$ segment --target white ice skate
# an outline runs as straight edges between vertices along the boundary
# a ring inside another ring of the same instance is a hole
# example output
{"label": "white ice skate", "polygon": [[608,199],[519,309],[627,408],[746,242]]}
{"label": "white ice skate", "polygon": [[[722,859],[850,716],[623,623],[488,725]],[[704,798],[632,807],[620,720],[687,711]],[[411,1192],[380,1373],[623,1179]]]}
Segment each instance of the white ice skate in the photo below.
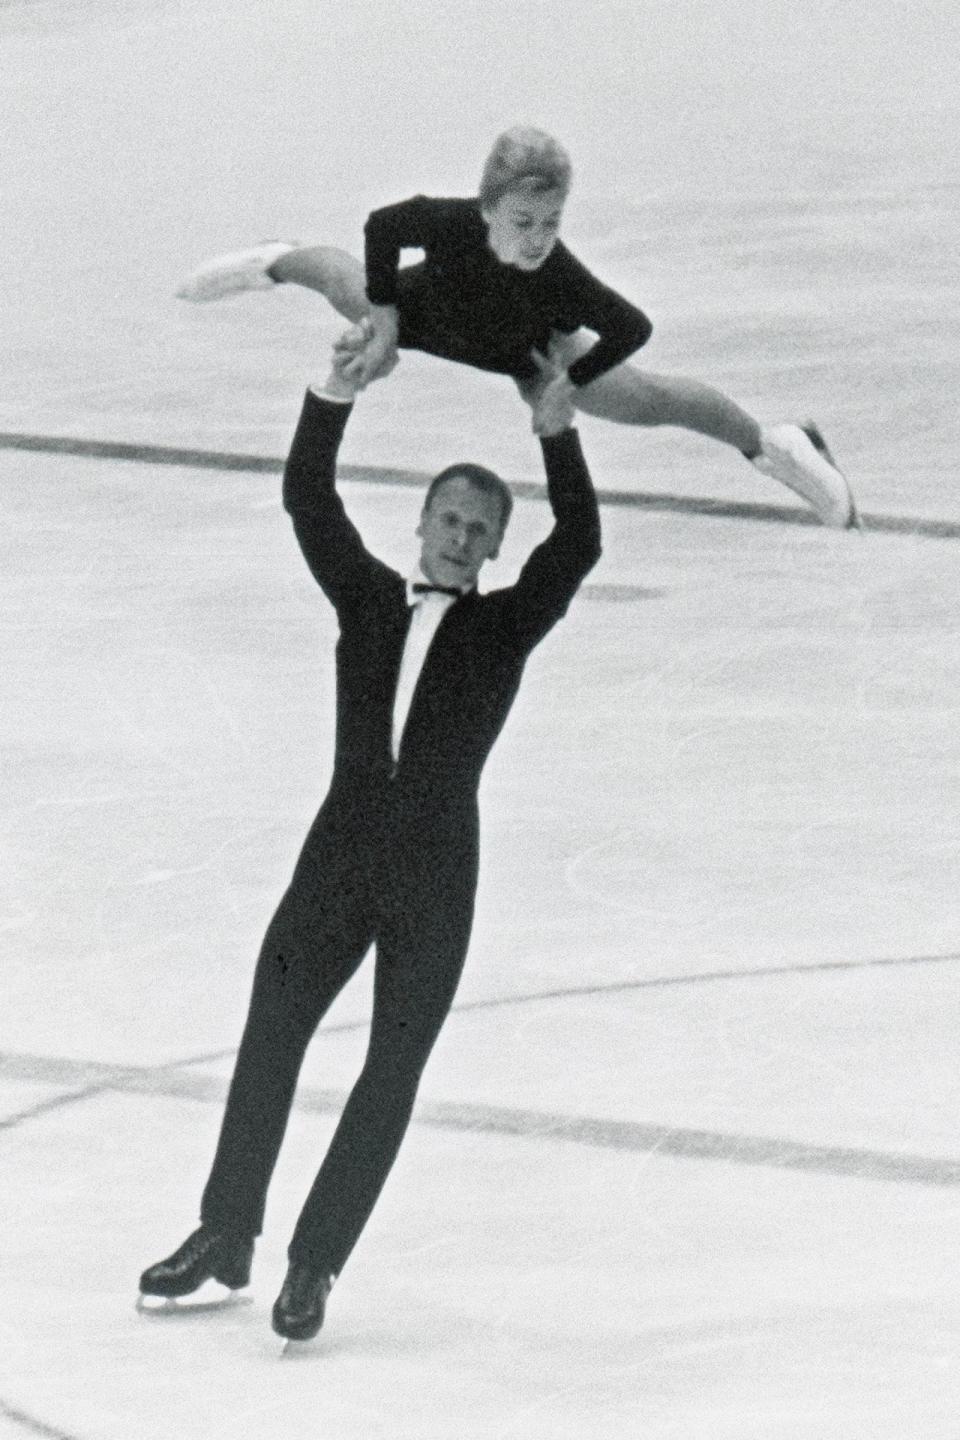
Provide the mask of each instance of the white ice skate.
{"label": "white ice skate", "polygon": [[811,507],[825,526],[841,529],[859,527],[860,523],[852,493],[845,477],[837,467],[818,427],[809,420],[805,425],[783,424],[763,429],[761,433],[762,451],[752,462],[759,471],[785,485],[803,498]]}
{"label": "white ice skate", "polygon": [[215,258],[199,268],[188,277],[176,292],[178,298],[197,303],[213,301],[244,292],[272,288],[276,283],[268,273],[269,266],[297,247],[289,242],[273,241],[247,250],[227,253]]}

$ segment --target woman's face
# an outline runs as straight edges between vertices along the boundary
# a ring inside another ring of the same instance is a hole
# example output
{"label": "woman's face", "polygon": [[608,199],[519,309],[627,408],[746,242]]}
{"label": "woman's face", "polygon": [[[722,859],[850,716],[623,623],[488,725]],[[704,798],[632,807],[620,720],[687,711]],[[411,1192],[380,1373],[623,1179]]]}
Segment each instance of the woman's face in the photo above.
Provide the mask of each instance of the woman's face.
{"label": "woman's face", "polygon": [[553,248],[558,235],[565,197],[559,191],[531,191],[527,185],[521,185],[504,193],[493,205],[482,208],[482,215],[488,227],[488,244],[497,259],[525,271],[535,271],[544,263]]}

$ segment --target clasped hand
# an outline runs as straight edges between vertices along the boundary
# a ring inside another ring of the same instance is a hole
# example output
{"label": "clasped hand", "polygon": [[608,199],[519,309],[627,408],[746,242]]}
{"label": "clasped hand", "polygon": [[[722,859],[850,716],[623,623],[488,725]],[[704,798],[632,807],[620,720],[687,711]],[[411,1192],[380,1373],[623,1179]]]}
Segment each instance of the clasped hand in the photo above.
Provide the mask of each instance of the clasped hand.
{"label": "clasped hand", "polygon": [[572,426],[575,416],[574,396],[576,388],[565,370],[536,350],[532,354],[541,376],[533,396],[532,427],[535,434],[544,437],[556,435]]}
{"label": "clasped hand", "polygon": [[334,344],[334,362],[339,374],[358,391],[363,389],[372,381],[383,378],[395,368],[398,362],[395,328],[375,325],[368,317],[348,328]]}

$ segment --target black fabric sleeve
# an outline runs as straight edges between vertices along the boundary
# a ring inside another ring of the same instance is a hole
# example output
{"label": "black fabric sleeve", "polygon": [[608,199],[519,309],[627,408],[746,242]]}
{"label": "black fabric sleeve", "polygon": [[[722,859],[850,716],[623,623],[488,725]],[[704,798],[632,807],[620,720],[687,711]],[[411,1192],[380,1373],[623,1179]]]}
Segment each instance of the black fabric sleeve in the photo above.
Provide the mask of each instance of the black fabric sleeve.
{"label": "black fabric sleeve", "polygon": [[555,523],[548,537],[531,553],[509,595],[513,631],[524,650],[532,649],[565,613],[577,589],[601,556],[601,534],[598,502],[576,430],[571,428],[556,436],[541,438],[549,499]]}
{"label": "black fabric sleeve", "polygon": [[338,611],[352,596],[391,571],[367,551],[358,532],[348,517],[335,487],[337,453],[353,405],[325,400],[308,390],[284,470],[282,495],[284,507],[292,517],[295,534],[312,574]]}
{"label": "black fabric sleeve", "polygon": [[435,205],[426,196],[419,195],[373,211],[368,217],[364,228],[365,243],[366,289],[368,298],[373,305],[397,304],[397,275],[401,250],[405,248],[425,248],[435,232]]}
{"label": "black fabric sleeve", "polygon": [[598,279],[567,250],[562,253],[562,282],[573,328],[582,325],[597,333],[599,338],[591,349],[568,367],[569,378],[577,387],[585,385],[622,362],[649,340],[653,327],[647,315]]}

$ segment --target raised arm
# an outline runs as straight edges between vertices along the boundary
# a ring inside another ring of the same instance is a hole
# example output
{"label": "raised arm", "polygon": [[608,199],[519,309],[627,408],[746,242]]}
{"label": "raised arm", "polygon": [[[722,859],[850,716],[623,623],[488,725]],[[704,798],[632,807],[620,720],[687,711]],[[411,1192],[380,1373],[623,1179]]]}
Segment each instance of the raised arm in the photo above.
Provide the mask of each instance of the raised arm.
{"label": "raised arm", "polygon": [[283,482],[283,505],[291,516],[297,538],[311,572],[336,609],[391,571],[367,551],[335,488],[337,454],[351,409],[353,389],[332,377],[321,394],[308,389],[284,471]]}
{"label": "raised arm", "polygon": [[510,594],[513,632],[525,649],[532,649],[565,613],[577,589],[601,556],[601,532],[597,499],[576,429],[569,427],[553,434],[540,436],[547,481],[548,497],[555,521],[549,536],[532,552]]}

